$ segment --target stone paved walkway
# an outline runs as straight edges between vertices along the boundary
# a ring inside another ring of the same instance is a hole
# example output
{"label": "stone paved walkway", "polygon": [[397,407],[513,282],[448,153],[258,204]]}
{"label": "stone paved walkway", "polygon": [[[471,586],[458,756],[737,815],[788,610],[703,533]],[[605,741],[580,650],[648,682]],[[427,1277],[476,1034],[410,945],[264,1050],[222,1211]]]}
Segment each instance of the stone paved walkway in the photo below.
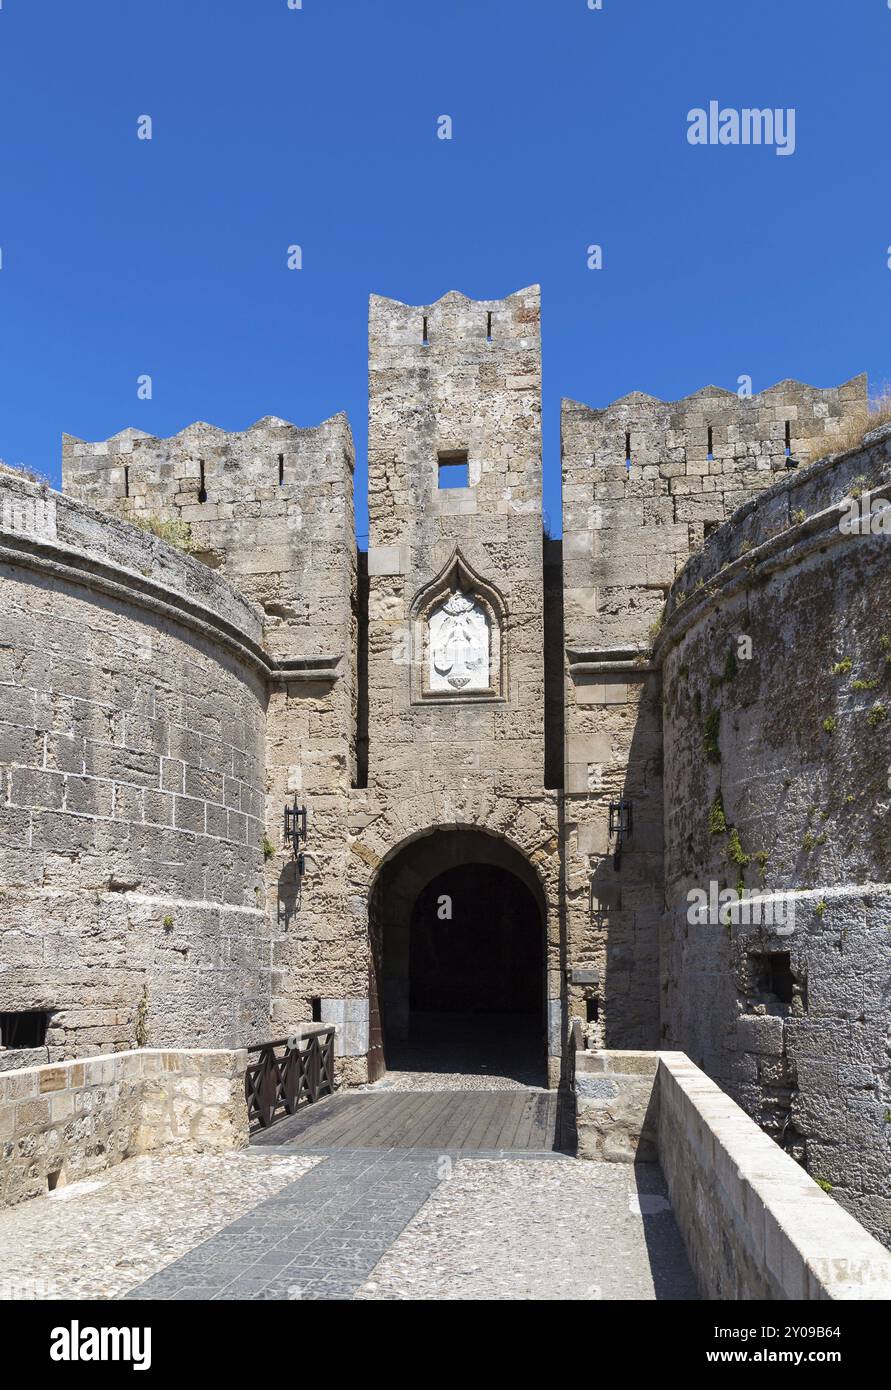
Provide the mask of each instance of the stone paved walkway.
{"label": "stone paved walkway", "polygon": [[146,1158],[129,1161],[88,1182],[0,1213],[0,1237],[5,1297],[247,1300],[690,1299],[697,1293],[657,1166],[593,1165],[553,1151],[554,1096],[534,1091],[356,1093],[330,1098],[273,1127],[248,1152],[203,1159]]}
{"label": "stone paved walkway", "polygon": [[535,1091],[377,1093],[336,1097],[271,1128],[255,1147],[269,1153],[327,1154],[314,1170],[271,1197],[129,1294],[137,1299],[306,1300],[331,1299],[695,1299],[694,1283],[658,1167],[586,1164],[553,1151],[555,1097]]}
{"label": "stone paved walkway", "polygon": [[0,1300],[69,1299],[107,1299],[120,1297],[270,1195],[291,1184],[319,1161],[318,1157],[257,1153],[253,1149],[224,1155],[189,1158],[147,1156],[126,1161],[92,1178],[0,1211]]}

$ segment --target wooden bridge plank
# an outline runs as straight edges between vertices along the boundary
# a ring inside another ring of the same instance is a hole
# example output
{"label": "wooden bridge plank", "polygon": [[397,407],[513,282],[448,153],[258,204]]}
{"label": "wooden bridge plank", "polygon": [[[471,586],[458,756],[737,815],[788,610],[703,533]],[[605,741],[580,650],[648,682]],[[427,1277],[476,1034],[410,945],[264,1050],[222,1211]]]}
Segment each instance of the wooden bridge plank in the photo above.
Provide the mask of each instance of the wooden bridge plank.
{"label": "wooden bridge plank", "polygon": [[557,1098],[551,1093],[524,1091],[401,1091],[342,1094],[302,1108],[294,1117],[283,1119],[256,1138],[255,1142],[300,1150],[369,1148],[376,1149],[492,1150],[505,1149],[548,1151],[554,1147]]}

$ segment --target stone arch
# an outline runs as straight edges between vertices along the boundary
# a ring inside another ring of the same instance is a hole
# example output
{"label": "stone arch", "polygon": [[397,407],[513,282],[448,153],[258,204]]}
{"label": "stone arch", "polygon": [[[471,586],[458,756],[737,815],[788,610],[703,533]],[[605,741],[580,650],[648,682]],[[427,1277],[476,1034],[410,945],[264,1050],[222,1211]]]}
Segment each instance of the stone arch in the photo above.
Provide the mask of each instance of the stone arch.
{"label": "stone arch", "polygon": [[375,951],[374,893],[382,867],[392,861],[409,844],[441,830],[465,827],[478,828],[511,847],[528,865],[527,872],[536,876],[542,901],[546,947],[549,1085],[559,1084],[566,1015],[565,967],[566,963],[565,920],[561,906],[560,821],[556,795],[543,793],[522,799],[497,795],[494,789],[477,787],[453,789],[433,788],[428,792],[382,802],[369,793],[355,803],[347,854],[347,890],[358,964],[364,962],[365,973],[361,983],[357,974],[349,1007],[362,1013],[365,1044],[350,1055],[364,1055],[362,1069],[354,1068],[353,1079],[375,1079],[383,1059],[380,1032],[375,1016],[377,989]]}
{"label": "stone arch", "polygon": [[[370,823],[351,845],[352,902],[358,907],[363,898],[367,918],[369,970],[369,1079],[384,1074],[384,1041],[405,1041],[411,1003],[409,952],[412,914],[420,895],[439,876],[454,871],[459,882],[469,874],[507,875],[489,896],[495,900],[516,902],[521,919],[524,896],[533,904],[538,937],[534,964],[538,1039],[542,1068],[547,1060],[550,1084],[556,1084],[559,1068],[562,1008],[559,965],[562,958],[555,805],[546,797],[527,807],[506,804],[493,797],[473,795],[454,800],[441,793],[425,809],[439,811],[425,826],[415,820],[422,808],[412,799]],[[493,999],[493,1016],[506,1011],[504,997]],[[529,996],[527,991],[517,1013],[528,1012]],[[527,940],[523,959],[531,961],[533,954]],[[523,891],[513,891],[514,881]]]}
{"label": "stone arch", "polygon": [[[457,548],[435,578],[417,593],[410,608],[412,699],[414,703],[493,700],[504,700],[507,684],[505,631],[507,614],[504,600],[497,589],[476,572]],[[453,624],[461,623],[465,629],[461,644],[468,648],[473,658],[460,673],[437,679],[435,656],[437,637],[436,624],[442,619]],[[460,603],[460,610],[452,613],[449,606]]]}

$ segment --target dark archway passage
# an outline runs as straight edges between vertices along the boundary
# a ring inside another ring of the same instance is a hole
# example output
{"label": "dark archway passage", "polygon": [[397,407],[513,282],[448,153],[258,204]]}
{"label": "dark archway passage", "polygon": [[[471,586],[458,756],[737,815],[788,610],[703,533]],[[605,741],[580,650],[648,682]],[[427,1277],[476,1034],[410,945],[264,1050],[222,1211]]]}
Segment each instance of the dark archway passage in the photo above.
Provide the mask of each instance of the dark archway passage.
{"label": "dark archway passage", "polygon": [[523,1014],[541,1016],[541,923],[539,910],[528,888],[512,872],[490,864],[470,864],[438,874],[419,894],[410,920],[410,1013]]}
{"label": "dark archway passage", "polygon": [[372,1018],[379,1017],[381,1054],[373,1074],[387,1070],[479,1074],[542,1085],[545,1066],[545,964],[543,896],[535,873],[522,855],[505,841],[472,827],[435,831],[408,843],[382,868],[371,897]]}

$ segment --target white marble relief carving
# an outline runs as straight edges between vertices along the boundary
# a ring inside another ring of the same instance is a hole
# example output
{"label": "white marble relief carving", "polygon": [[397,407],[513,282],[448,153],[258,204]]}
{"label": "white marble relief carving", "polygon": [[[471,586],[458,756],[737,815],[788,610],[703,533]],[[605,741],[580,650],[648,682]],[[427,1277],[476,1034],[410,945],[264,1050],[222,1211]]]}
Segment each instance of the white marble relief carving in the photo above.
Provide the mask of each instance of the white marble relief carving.
{"label": "white marble relief carving", "polygon": [[484,608],[469,595],[457,589],[431,612],[428,625],[429,691],[437,693],[456,693],[488,690],[490,685],[490,639],[489,620]]}

